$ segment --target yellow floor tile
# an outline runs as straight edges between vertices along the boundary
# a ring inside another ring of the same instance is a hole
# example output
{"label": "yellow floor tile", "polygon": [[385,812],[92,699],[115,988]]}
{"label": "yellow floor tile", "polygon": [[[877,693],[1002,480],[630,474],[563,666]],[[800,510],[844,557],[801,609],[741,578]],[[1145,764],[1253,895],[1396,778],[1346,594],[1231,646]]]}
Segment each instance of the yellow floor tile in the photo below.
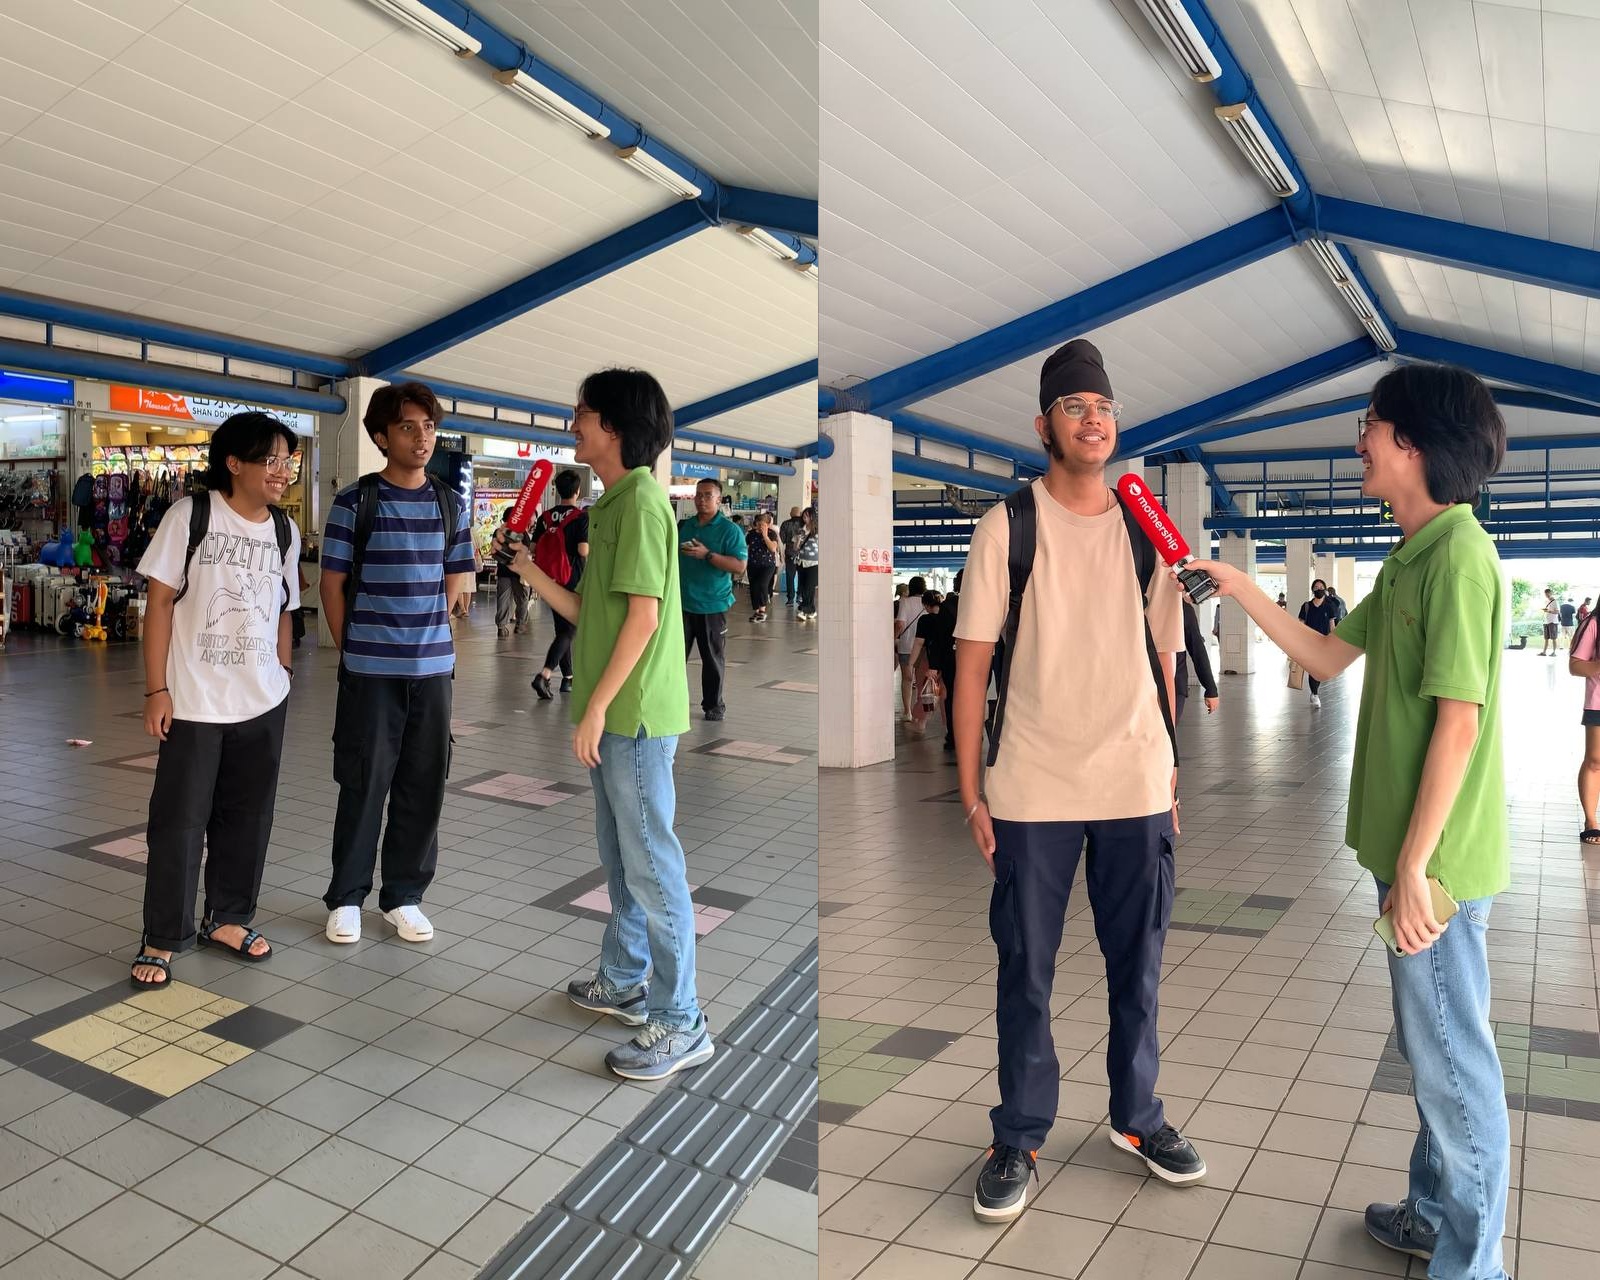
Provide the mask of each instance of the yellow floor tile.
{"label": "yellow floor tile", "polygon": [[96,1016],[121,1025],[138,1012],[135,1008],[122,1002],[118,1002],[98,1012]]}
{"label": "yellow floor tile", "polygon": [[125,1020],[121,1025],[133,1032],[141,1033],[148,1032],[152,1029],[164,1025],[168,1019],[156,1013],[144,1010],[137,1010],[133,1015]]}
{"label": "yellow floor tile", "polygon": [[167,1043],[153,1035],[140,1035],[125,1041],[117,1047],[124,1052],[140,1059],[164,1047]]}
{"label": "yellow floor tile", "polygon": [[136,1032],[90,1014],[36,1038],[35,1042],[47,1048],[80,1061],[84,1061],[134,1038]]}
{"label": "yellow floor tile", "polygon": [[208,1010],[215,1013],[220,1017],[224,1017],[240,1011],[248,1007],[245,1003],[229,998],[216,998],[204,1007]]}
{"label": "yellow floor tile", "polygon": [[225,1014],[217,1013],[208,1008],[194,1011],[179,1017],[176,1021],[196,1031],[203,1030],[222,1018]]}
{"label": "yellow floor tile", "polygon": [[218,1062],[228,1065],[240,1061],[251,1054],[253,1050],[247,1047],[228,1041],[220,1041],[216,1047],[206,1051],[204,1056]]}
{"label": "yellow floor tile", "polygon": [[196,1031],[178,1042],[179,1046],[198,1054],[205,1054],[209,1051],[218,1047],[226,1042],[217,1037],[200,1031]]}
{"label": "yellow floor tile", "polygon": [[128,998],[126,1002],[140,1009],[167,1019],[173,1019],[213,1003],[216,999],[214,994],[176,980],[171,980],[164,987],[154,990],[141,992]]}
{"label": "yellow floor tile", "polygon": [[137,1061],[136,1057],[119,1049],[110,1049],[87,1060],[87,1065],[108,1073],[113,1073],[125,1066]]}
{"label": "yellow floor tile", "polygon": [[113,1073],[117,1076],[169,1098],[223,1068],[224,1064],[190,1052],[175,1045],[165,1045],[148,1056]]}
{"label": "yellow floor tile", "polygon": [[165,1043],[176,1043],[194,1033],[192,1029],[179,1022],[165,1022],[153,1028],[144,1034]]}

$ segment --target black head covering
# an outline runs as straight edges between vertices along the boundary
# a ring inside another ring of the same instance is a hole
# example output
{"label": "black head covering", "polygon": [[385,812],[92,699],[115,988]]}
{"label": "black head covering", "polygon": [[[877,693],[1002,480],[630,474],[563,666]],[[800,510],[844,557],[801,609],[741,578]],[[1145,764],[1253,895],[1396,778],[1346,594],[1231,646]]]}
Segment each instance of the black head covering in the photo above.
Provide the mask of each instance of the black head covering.
{"label": "black head covering", "polygon": [[1095,393],[1107,399],[1114,399],[1100,351],[1086,339],[1076,339],[1061,346],[1046,359],[1040,374],[1040,410],[1043,414],[1062,396],[1085,392]]}

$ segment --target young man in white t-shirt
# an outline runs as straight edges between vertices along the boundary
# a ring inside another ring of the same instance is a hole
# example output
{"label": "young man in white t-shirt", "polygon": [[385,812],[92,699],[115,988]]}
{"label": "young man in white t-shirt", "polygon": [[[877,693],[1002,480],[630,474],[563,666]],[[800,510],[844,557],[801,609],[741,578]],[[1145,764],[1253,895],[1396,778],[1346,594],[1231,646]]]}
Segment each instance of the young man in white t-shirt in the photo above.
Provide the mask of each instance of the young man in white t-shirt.
{"label": "young man in white t-shirt", "polygon": [[1150,559],[1151,580],[1141,585],[1129,527],[1104,471],[1115,451],[1118,409],[1099,351],[1081,338],[1053,352],[1042,368],[1037,432],[1051,459],[1047,475],[1033,484],[1035,547],[1008,669],[1003,715],[997,714],[992,766],[984,774],[984,719],[991,664],[1009,615],[1012,519],[1003,503],[991,509],[974,529],[958,616],[955,733],[962,805],[970,832],[995,879],[989,921],[999,955],[997,1003],[999,1105],[991,1111],[994,1139],[976,1185],[973,1211],[983,1221],[1005,1223],[1023,1211],[1036,1157],[1056,1119],[1061,1074],[1052,1033],[1052,987],[1074,873],[1087,848],[1086,881],[1108,986],[1110,1141],[1168,1183],[1198,1183],[1206,1163],[1166,1118],[1155,1088],[1158,1069],[1157,986],[1174,891],[1174,756],[1168,711],[1173,705],[1175,659],[1184,646],[1182,611]]}
{"label": "young man in white t-shirt", "polygon": [[[168,510],[137,570],[149,583],[144,632],[146,731],[161,742],[148,817],[144,934],[130,977],[134,988],[159,988],[171,981],[170,958],[200,941],[254,964],[270,957],[272,948],[250,925],[254,917],[271,830],[291,677],[291,612],[298,607],[299,530],[276,508],[295,467],[300,441],[285,424],[262,412],[230,416],[213,435],[204,496],[181,499]],[[193,906],[205,851],[205,912],[197,932]],[[188,556],[196,502],[206,505],[205,533]]]}

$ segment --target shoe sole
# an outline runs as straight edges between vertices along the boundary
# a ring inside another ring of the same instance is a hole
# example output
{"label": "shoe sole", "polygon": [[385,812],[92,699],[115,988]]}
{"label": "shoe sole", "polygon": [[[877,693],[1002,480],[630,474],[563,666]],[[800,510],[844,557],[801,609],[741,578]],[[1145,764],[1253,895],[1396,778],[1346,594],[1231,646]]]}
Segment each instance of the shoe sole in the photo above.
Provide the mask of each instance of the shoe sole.
{"label": "shoe sole", "polygon": [[425,935],[415,931],[402,928],[388,913],[382,913],[382,918],[388,923],[395,928],[398,935],[404,942],[419,943],[432,941],[434,934],[431,928]]}
{"label": "shoe sole", "polygon": [[330,942],[340,945],[349,945],[361,941],[361,932],[359,926],[355,933],[349,936],[335,934],[331,928],[325,928],[325,935]]}
{"label": "shoe sole", "polygon": [[1373,1240],[1388,1249],[1397,1253],[1417,1258],[1426,1261],[1431,1261],[1433,1255],[1431,1251],[1425,1251],[1415,1248],[1410,1248],[1392,1243],[1376,1233],[1370,1227],[1366,1228],[1369,1235]]}
{"label": "shoe sole", "polygon": [[1112,1130],[1108,1135],[1113,1146],[1141,1160],[1146,1165],[1150,1172],[1163,1181],[1173,1185],[1187,1185],[1202,1181],[1207,1175],[1208,1169],[1203,1163],[1197,1172],[1186,1174],[1177,1174],[1163,1168],[1147,1157],[1121,1134]]}
{"label": "shoe sole", "polygon": [[715,1049],[713,1044],[708,1043],[704,1048],[686,1055],[670,1064],[666,1064],[661,1068],[647,1072],[636,1072],[620,1068],[608,1062],[607,1067],[616,1075],[625,1079],[641,1081],[656,1081],[668,1078],[680,1071],[702,1064],[714,1056]]}
{"label": "shoe sole", "polygon": [[586,1012],[601,1014],[612,1017],[626,1025],[634,1027],[643,1026],[647,1021],[647,1015],[632,1013],[613,1006],[584,1002],[568,993],[569,1002]]}
{"label": "shoe sole", "polygon": [[991,1224],[1011,1222],[1022,1213],[1027,1204],[1027,1194],[1025,1189],[1020,1198],[1015,1205],[996,1208],[983,1205],[975,1192],[973,1199],[973,1213],[979,1221]]}

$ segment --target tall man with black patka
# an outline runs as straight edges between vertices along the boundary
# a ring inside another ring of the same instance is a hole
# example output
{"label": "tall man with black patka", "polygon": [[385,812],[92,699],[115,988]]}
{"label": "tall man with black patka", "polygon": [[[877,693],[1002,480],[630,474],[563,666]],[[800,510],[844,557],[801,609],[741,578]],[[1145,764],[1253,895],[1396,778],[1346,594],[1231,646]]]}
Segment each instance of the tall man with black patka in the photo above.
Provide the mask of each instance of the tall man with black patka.
{"label": "tall man with black patka", "polygon": [[[1060,1072],[1051,1030],[1051,991],[1077,861],[1087,848],[1087,885],[1109,988],[1110,1141],[1169,1183],[1195,1183],[1207,1168],[1192,1146],[1167,1121],[1154,1090],[1158,1069],[1157,986],[1174,891],[1174,791],[1176,760],[1171,718],[1175,657],[1184,647],[1182,612],[1143,532],[1130,521],[1104,473],[1116,447],[1118,406],[1097,348],[1078,339],[1053,352],[1042,368],[1037,432],[1051,459],[1047,475],[989,510],[974,529],[957,626],[955,735],[964,818],[994,878],[989,924],[999,952],[997,1008],[1000,1104],[991,1111],[995,1140],[977,1182],[973,1209],[980,1221],[1009,1222],[1023,1211],[1037,1156],[1056,1118]],[[1002,639],[1001,682],[986,770],[983,752],[987,687],[996,646]]]}

